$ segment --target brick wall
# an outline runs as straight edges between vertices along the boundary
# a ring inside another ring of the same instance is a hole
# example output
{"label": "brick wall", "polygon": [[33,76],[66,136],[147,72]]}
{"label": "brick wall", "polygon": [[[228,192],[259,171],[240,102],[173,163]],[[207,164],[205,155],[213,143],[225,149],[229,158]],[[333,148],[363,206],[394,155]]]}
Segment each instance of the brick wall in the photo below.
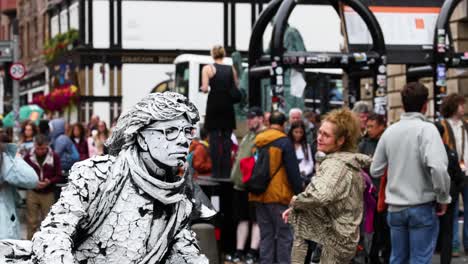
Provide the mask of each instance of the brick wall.
{"label": "brick wall", "polygon": [[42,57],[44,44],[46,40],[48,31],[47,20],[45,9],[46,5],[46,0],[40,0],[32,1],[24,0],[22,1],[18,1],[18,13],[21,53],[21,59],[27,66],[33,64],[43,64],[43,59]]}

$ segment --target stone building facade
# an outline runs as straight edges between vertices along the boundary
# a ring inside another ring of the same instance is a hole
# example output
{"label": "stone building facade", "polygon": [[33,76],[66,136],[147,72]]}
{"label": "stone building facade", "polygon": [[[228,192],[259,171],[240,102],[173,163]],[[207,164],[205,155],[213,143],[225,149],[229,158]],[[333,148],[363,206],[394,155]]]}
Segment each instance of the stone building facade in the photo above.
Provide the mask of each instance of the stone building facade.
{"label": "stone building facade", "polygon": [[48,0],[37,0],[33,1],[27,0],[17,0],[17,12],[19,28],[20,56],[21,62],[25,64],[27,71],[27,75],[20,83],[20,105],[26,104],[32,101],[33,97],[48,92],[47,83],[47,71],[43,54],[44,46],[49,37],[48,28],[47,8]]}

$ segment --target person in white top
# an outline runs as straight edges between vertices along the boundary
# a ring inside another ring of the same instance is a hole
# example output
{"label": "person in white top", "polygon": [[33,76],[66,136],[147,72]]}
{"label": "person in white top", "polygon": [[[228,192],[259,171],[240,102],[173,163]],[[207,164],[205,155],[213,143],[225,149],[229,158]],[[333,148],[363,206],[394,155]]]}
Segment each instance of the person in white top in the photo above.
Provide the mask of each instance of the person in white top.
{"label": "person in white top", "polygon": [[305,125],[303,121],[298,121],[291,124],[291,127],[288,133],[289,138],[290,138],[294,145],[299,165],[299,170],[303,178],[306,182],[310,182],[310,178],[312,177],[314,170],[314,163],[313,156],[311,150],[311,146],[307,142]]}
{"label": "person in white top", "polygon": [[[444,143],[449,146],[449,148],[457,153],[461,170],[467,175],[466,165],[468,165],[466,161],[468,157],[468,125],[463,118],[465,113],[465,100],[464,96],[453,93],[445,97],[441,106],[441,113],[444,118],[440,123],[443,126],[445,131],[443,137]],[[460,245],[458,227],[459,196],[452,198],[455,200],[453,234],[453,244],[452,255],[456,257],[460,256]],[[464,220],[463,245],[466,253],[468,254],[468,210],[464,210]],[[468,185],[465,184],[462,194],[464,204],[468,205]]]}

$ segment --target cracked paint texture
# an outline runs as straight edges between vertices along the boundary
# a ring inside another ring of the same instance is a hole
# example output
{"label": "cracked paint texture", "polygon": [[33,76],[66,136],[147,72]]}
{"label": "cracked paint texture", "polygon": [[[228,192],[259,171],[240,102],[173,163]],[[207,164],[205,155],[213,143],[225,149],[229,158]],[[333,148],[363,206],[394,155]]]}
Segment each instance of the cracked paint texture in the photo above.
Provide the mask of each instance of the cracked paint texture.
{"label": "cracked paint texture", "polygon": [[[182,177],[175,176],[168,168],[144,159],[141,152],[150,152],[142,146],[138,147],[135,138],[127,134],[122,148],[117,157],[108,155],[94,157],[74,165],[70,172],[69,183],[63,190],[60,198],[41,225],[40,231],[35,234],[31,242],[27,241],[8,240],[0,241],[0,263],[77,264],[132,263],[147,264],[166,263],[171,264],[188,263],[201,264],[208,263],[206,257],[200,254],[195,235],[189,226],[192,209],[205,206],[195,205],[196,201],[193,187],[188,172]],[[140,110],[145,104],[138,104],[136,110]],[[157,107],[165,107],[159,100]],[[166,94],[155,94],[165,99]],[[180,108],[172,99],[168,101]],[[167,96],[178,97],[169,92]],[[185,102],[177,99],[176,103]],[[146,141],[153,139],[146,137]]]}

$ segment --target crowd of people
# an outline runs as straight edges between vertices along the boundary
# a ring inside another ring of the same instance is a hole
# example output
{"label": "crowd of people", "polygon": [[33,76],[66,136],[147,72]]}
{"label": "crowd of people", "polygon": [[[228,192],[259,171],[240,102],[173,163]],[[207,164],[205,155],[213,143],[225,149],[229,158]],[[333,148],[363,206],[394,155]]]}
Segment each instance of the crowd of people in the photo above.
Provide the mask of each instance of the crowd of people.
{"label": "crowd of people", "polygon": [[[313,112],[294,108],[286,115],[280,112],[264,112],[260,107],[251,107],[247,113],[247,132],[238,143],[233,133],[236,126],[231,90],[238,86],[237,73],[229,66],[221,65],[225,54],[222,47],[215,47],[212,52],[216,64],[205,66],[202,72],[202,91],[209,93],[206,117],[198,138],[192,141],[187,164],[192,167],[196,175],[210,175],[215,179],[230,179],[233,187],[232,204],[236,240],[234,252],[226,252],[225,259],[232,263],[315,263],[430,263],[436,248],[440,253],[441,263],[450,263],[452,256],[459,257],[461,244],[458,237],[459,194],[463,194],[464,203],[468,196],[468,189],[464,158],[468,156],[468,125],[464,120],[465,98],[454,93],[445,98],[441,107],[442,120],[432,124],[426,118],[429,92],[425,86],[416,82],[406,84],[401,93],[404,112],[399,121],[387,128],[387,121],[384,116],[373,113],[368,105],[362,102],[356,103],[353,109],[340,108],[321,116]],[[38,124],[27,122],[23,124],[18,148],[7,143],[11,137],[2,132],[2,144],[0,190],[0,209],[4,212],[0,216],[0,239],[19,239],[19,219],[15,207],[17,196],[16,188],[28,189],[26,196],[27,238],[31,238],[57,198],[57,185],[66,182],[69,169],[78,161],[110,152],[104,144],[113,131],[97,116],[93,116],[88,124],[67,124],[64,119],[42,120]],[[246,165],[248,159],[261,160],[260,155],[267,155],[269,176],[262,192],[249,192],[249,177],[256,168]],[[468,249],[468,221],[464,221],[463,244],[466,253]],[[168,141],[172,140],[170,130],[162,130]],[[468,217],[468,210],[464,210],[464,218]]]}
{"label": "crowd of people", "polygon": [[[418,82],[405,84],[401,93],[404,112],[399,121],[387,128],[386,117],[372,112],[371,108],[364,102],[357,102],[352,110],[344,108],[334,110],[321,117],[313,112],[303,113],[301,109],[290,109],[288,117],[279,112],[264,113],[257,106],[250,109],[247,116],[248,133],[241,140],[231,168],[231,178],[234,188],[233,202],[234,214],[237,224],[236,251],[226,255],[226,261],[233,263],[308,263],[312,260],[322,263],[431,263],[435,251],[440,252],[441,263],[450,263],[452,257],[460,256],[460,244],[458,236],[459,194],[464,194],[468,188],[464,186],[466,176],[464,160],[468,150],[466,142],[468,126],[463,119],[465,100],[463,96],[453,94],[446,97],[441,107],[442,119],[436,123],[428,121],[425,115],[428,109],[428,89]],[[263,193],[248,193],[242,159],[257,155],[257,151],[265,146],[269,148],[270,178]],[[208,138],[204,139],[205,151],[204,158],[211,157],[215,170],[222,159],[231,160],[233,152],[221,148],[231,146],[220,141],[221,131],[227,131],[223,138],[228,141],[235,124],[228,129],[212,127]],[[464,228],[463,237],[464,249],[468,248],[468,228]],[[211,108],[219,115],[223,111],[215,107]],[[217,173],[213,172],[214,177],[224,177]],[[227,89],[236,89],[234,84]]]}
{"label": "crowd of people", "polygon": [[[11,143],[13,138],[12,129],[2,129],[0,142],[3,154],[0,160],[2,165],[2,171],[0,179],[0,196],[5,202],[0,203],[0,207],[4,207],[0,216],[0,239],[21,239],[20,220],[15,204],[26,203],[26,238],[30,240],[42,221],[47,215],[51,207],[57,200],[60,193],[60,187],[67,182],[68,172],[75,163],[96,155],[107,154],[107,149],[104,144],[111,134],[105,122],[100,120],[99,116],[93,116],[90,122],[86,126],[80,123],[68,124],[64,119],[40,120],[39,125],[31,121],[24,122],[21,127],[20,141],[15,144]],[[18,195],[17,188],[27,189],[24,197]]]}

